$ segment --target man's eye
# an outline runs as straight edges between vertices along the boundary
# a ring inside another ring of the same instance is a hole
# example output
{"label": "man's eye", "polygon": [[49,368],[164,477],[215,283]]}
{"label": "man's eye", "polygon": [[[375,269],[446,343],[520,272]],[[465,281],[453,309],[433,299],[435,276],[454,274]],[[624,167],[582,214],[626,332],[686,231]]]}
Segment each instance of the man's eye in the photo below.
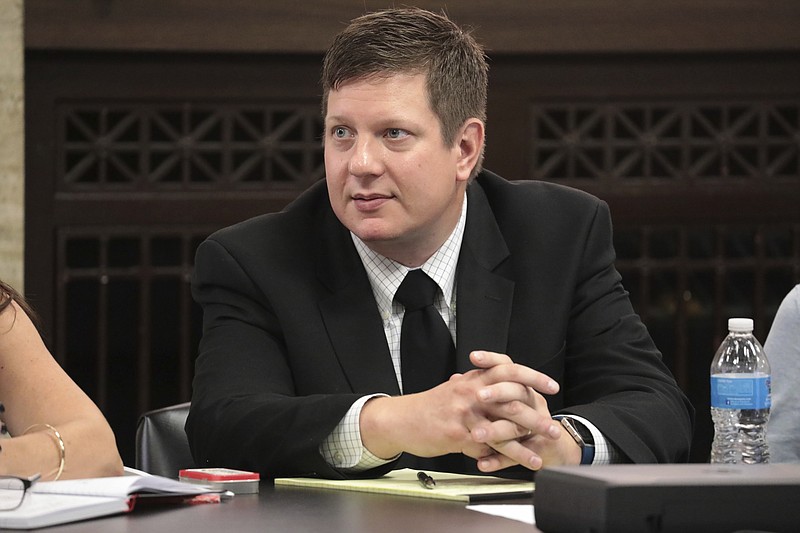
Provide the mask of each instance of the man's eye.
{"label": "man's eye", "polygon": [[399,139],[409,134],[404,130],[397,128],[389,128],[386,133],[387,137],[388,137],[392,139]]}
{"label": "man's eye", "polygon": [[344,138],[346,137],[348,133],[346,128],[342,127],[334,127],[332,133],[335,138]]}

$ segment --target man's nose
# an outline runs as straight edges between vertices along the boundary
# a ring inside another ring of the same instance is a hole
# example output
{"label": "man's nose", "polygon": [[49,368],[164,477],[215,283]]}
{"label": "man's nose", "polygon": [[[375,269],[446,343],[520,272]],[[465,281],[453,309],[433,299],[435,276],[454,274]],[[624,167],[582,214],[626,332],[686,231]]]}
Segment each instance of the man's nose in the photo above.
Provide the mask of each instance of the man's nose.
{"label": "man's nose", "polygon": [[381,173],[382,165],[380,144],[375,139],[360,137],[354,147],[349,162],[349,172],[355,176],[361,176],[376,175]]}

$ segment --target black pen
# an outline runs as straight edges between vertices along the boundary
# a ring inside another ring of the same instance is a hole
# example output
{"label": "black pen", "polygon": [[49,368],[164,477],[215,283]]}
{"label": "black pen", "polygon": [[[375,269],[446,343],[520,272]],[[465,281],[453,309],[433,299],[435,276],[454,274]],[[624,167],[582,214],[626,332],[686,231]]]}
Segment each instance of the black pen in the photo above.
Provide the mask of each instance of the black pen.
{"label": "black pen", "polygon": [[417,475],[418,480],[423,487],[427,489],[434,489],[436,484],[435,480],[430,476],[424,472],[420,471]]}

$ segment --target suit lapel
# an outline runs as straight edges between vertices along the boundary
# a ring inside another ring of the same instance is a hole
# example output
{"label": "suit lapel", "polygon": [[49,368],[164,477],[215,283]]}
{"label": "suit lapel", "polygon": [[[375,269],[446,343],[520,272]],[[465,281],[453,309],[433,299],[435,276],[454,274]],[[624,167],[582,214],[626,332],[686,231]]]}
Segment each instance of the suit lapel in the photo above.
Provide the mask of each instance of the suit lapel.
{"label": "suit lapel", "polygon": [[510,254],[482,188],[476,181],[468,187],[468,213],[463,243],[459,258],[457,284],[457,371],[464,372],[474,367],[469,361],[469,353],[474,350],[487,350],[505,353],[507,349],[509,327],[513,300],[514,282],[495,273]]}
{"label": "suit lapel", "polygon": [[[330,296],[320,300],[320,311],[336,355],[355,393],[383,392],[392,395],[400,394],[381,320],[368,278],[349,234],[328,207],[321,215],[321,225],[317,275],[330,292]],[[459,258],[457,280],[457,371],[464,372],[474,368],[469,361],[469,353],[476,349],[506,353],[513,297],[514,282],[496,273],[510,254],[483,190],[476,181],[468,187],[468,211],[464,238]]]}
{"label": "suit lapel", "polygon": [[359,393],[381,392],[392,395],[400,394],[380,315],[366,273],[348,232],[335,217],[329,208],[322,216],[320,236],[317,275],[330,292],[330,296],[320,300],[320,311],[331,342],[344,372],[354,392]]}

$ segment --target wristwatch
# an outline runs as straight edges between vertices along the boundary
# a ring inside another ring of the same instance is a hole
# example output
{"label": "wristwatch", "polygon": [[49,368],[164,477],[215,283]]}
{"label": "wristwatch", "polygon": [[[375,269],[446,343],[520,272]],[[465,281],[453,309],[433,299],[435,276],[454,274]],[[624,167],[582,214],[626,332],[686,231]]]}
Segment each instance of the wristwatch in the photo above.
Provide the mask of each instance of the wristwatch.
{"label": "wristwatch", "polygon": [[578,421],[574,420],[567,416],[561,415],[557,415],[552,418],[558,420],[564,428],[580,447],[582,451],[580,464],[585,465],[592,464],[595,453],[594,441],[590,430]]}

